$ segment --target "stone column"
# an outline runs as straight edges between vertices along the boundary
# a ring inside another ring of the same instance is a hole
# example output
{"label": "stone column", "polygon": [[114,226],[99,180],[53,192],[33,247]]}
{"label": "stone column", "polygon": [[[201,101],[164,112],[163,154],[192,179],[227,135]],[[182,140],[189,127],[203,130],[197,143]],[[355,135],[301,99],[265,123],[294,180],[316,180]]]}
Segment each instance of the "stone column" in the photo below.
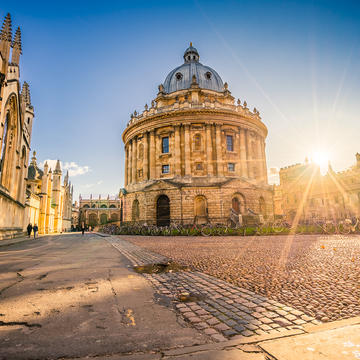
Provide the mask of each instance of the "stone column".
{"label": "stone column", "polygon": [[133,142],[133,150],[132,152],[133,156],[132,171],[132,175],[133,183],[136,183],[137,181],[137,139],[138,138],[134,137]]}
{"label": "stone column", "polygon": [[148,155],[149,149],[149,145],[148,134],[149,133],[145,132],[143,137],[144,139],[143,158],[143,176],[144,180],[148,180],[149,176],[149,153]]}
{"label": "stone column", "polygon": [[149,161],[149,178],[151,179],[155,179],[156,175],[155,156],[156,155],[155,148],[155,133],[153,129],[151,132],[150,130],[150,149],[149,154],[150,152]]}
{"label": "stone column", "polygon": [[128,179],[128,184],[131,184],[132,182],[132,140],[130,140],[128,146]]}
{"label": "stone column", "polygon": [[248,174],[249,178],[254,178],[253,169],[253,165],[254,165],[253,161],[253,157],[251,144],[250,135],[250,131],[248,130],[246,130],[246,144],[247,150],[246,152],[247,156],[247,160]]}
{"label": "stone column", "polygon": [[128,184],[128,147],[129,146],[125,145],[125,172],[124,185],[127,186]]}
{"label": "stone column", "polygon": [[265,139],[261,138],[261,142],[262,158],[262,162],[264,177],[264,183],[267,184],[268,182],[268,178],[267,167],[266,160],[265,143]]}
{"label": "stone column", "polygon": [[245,130],[241,128],[239,129],[240,133],[240,150],[239,148],[240,154],[240,160],[241,176],[248,178],[248,172],[246,156],[247,156],[246,151],[246,143]]}
{"label": "stone column", "polygon": [[206,149],[207,169],[207,175],[213,175],[214,173],[213,165],[212,152],[212,143],[211,130],[211,126],[210,124],[206,124]]}
{"label": "stone column", "polygon": [[221,126],[220,124],[216,124],[216,150],[217,170],[217,175],[219,176],[223,176],[223,168],[222,153],[221,134]]}
{"label": "stone column", "polygon": [[191,151],[190,146],[190,132],[189,125],[185,125],[184,143],[185,159],[185,176],[187,175],[191,175],[191,171],[190,154]]}
{"label": "stone column", "polygon": [[181,176],[181,155],[180,136],[180,125],[176,125],[175,128],[175,138],[174,143],[175,141],[174,158],[174,166],[175,176]]}

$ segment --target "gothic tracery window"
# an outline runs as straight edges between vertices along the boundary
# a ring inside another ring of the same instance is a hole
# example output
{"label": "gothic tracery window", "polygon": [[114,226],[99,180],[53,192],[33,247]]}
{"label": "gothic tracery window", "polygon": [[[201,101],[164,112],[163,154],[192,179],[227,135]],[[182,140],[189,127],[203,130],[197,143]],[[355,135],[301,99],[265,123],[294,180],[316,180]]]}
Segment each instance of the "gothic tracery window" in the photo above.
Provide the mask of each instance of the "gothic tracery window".
{"label": "gothic tracery window", "polygon": [[3,135],[1,139],[0,146],[1,146],[0,151],[1,149],[0,158],[0,173],[2,172],[4,164],[5,155],[7,144],[8,133],[9,121],[9,112],[6,117],[5,123],[3,131]]}

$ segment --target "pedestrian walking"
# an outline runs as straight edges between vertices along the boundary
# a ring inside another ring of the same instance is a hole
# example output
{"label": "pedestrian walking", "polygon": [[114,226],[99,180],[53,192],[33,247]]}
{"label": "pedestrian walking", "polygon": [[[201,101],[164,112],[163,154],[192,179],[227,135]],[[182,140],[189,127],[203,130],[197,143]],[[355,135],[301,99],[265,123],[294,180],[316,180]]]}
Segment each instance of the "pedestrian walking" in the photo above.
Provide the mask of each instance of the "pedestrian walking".
{"label": "pedestrian walking", "polygon": [[85,229],[85,225],[83,221],[81,224],[81,227],[82,235],[84,235]]}
{"label": "pedestrian walking", "polygon": [[29,223],[27,227],[28,238],[29,237],[30,239],[31,233],[33,228],[31,223]]}
{"label": "pedestrian walking", "polygon": [[33,228],[34,238],[35,240],[36,236],[36,235],[38,231],[38,226],[35,224]]}

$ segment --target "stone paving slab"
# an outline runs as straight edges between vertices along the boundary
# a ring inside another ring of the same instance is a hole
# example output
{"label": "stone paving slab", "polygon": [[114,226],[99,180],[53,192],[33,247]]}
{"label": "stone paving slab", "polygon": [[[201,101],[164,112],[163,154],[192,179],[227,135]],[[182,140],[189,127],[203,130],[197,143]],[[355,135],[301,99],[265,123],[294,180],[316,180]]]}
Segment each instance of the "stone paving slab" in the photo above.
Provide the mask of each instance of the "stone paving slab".
{"label": "stone paving slab", "polygon": [[[175,309],[189,324],[210,337],[213,341],[220,342],[235,338],[236,336],[247,337],[266,334],[280,335],[284,331],[295,329],[301,329],[308,323],[319,325],[319,321],[293,308],[269,299],[246,289],[241,288],[206,274],[196,271],[182,271],[156,274],[143,274],[151,283],[161,297],[167,299],[166,303],[172,303]],[[119,251],[132,262],[133,266],[145,265],[155,263],[168,262],[170,259],[141,248],[123,239],[112,237],[107,240]]]}
{"label": "stone paving slab", "polygon": [[278,360],[286,360],[290,359],[299,360],[319,360],[323,359],[330,360],[350,360],[360,359],[360,325],[354,325],[325,331],[308,334],[299,335],[293,338],[287,338],[270,341],[259,344],[261,348]]}

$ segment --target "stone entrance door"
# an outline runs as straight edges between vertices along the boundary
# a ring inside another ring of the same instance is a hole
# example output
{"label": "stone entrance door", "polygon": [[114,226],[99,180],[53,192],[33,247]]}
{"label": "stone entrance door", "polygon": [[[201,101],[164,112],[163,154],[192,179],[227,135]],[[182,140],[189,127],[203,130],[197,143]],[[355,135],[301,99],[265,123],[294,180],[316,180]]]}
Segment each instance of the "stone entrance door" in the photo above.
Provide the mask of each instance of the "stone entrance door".
{"label": "stone entrance door", "polygon": [[157,217],[157,226],[166,226],[170,225],[170,202],[169,198],[165,195],[162,195],[158,198],[157,203],[157,209],[156,213]]}
{"label": "stone entrance door", "polygon": [[237,197],[234,197],[232,200],[232,208],[235,213],[238,214],[240,213],[240,203]]}

